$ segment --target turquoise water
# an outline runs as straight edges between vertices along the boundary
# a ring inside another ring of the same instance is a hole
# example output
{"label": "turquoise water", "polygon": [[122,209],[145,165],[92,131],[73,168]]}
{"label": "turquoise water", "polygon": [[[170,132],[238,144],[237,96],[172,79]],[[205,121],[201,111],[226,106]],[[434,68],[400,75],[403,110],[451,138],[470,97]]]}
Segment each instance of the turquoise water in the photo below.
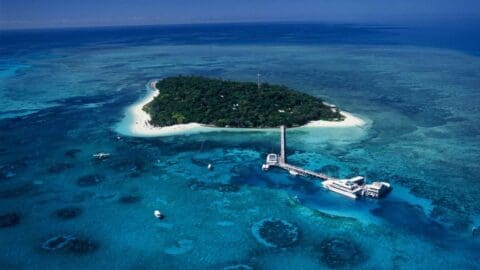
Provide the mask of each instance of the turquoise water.
{"label": "turquoise water", "polygon": [[[479,269],[480,238],[471,238],[471,227],[480,223],[479,167],[480,149],[480,58],[470,50],[411,41],[395,42],[399,37],[374,29],[348,28],[352,39],[336,40],[331,35],[345,35],[345,28],[329,26],[328,36],[315,27],[299,33],[270,32],[269,28],[257,31],[283,37],[271,42],[231,30],[228,25],[212,32],[198,28],[146,29],[136,31],[108,30],[4,33],[0,60],[0,221],[5,222],[7,214],[17,214],[18,220],[1,227],[0,269],[226,269],[230,266],[241,265],[255,269],[315,269],[334,268],[375,269]],[[217,132],[158,138],[136,138],[114,132],[127,107],[146,94],[146,85],[149,80],[177,74],[192,74],[254,82],[258,71],[267,82],[284,84],[322,98],[360,116],[369,123],[364,127],[288,130],[288,157],[291,163],[337,176],[366,175],[369,180],[387,180],[395,187],[385,199],[353,201],[324,191],[318,183],[306,178],[293,177],[281,171],[261,172],[261,165],[267,153],[278,149],[278,132]],[[78,240],[55,250],[45,249],[45,241],[56,236],[73,236]],[[102,161],[91,159],[96,152],[109,152],[112,156]],[[161,222],[152,216],[156,208],[166,215]],[[207,163],[214,163],[214,171],[206,170]],[[319,39],[305,40],[310,33]],[[266,224],[261,234],[256,229]],[[67,206],[70,211],[57,212]]]}

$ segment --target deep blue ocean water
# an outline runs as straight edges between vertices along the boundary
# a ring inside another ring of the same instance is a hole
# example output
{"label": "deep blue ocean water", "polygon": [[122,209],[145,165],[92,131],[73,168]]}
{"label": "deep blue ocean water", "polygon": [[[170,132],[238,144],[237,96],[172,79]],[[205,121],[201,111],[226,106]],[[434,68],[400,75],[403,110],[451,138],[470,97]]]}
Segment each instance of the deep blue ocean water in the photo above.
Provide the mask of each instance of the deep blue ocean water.
{"label": "deep blue ocean water", "polygon": [[[480,269],[480,237],[472,238],[471,227],[480,225],[480,37],[477,26],[407,27],[307,24],[235,24],[217,25],[2,31],[0,38],[0,269],[250,269]],[[288,130],[288,158],[292,163],[340,177],[359,175],[391,182],[395,189],[383,200],[351,200],[324,191],[318,183],[306,178],[290,176],[281,171],[261,172],[261,165],[267,153],[278,149],[278,132],[206,133],[156,138],[134,138],[115,133],[115,127],[123,118],[125,108],[146,94],[147,81],[171,75],[190,74],[254,82],[258,71],[266,82],[283,84],[322,98],[360,116],[368,122],[366,127]],[[102,161],[92,159],[92,153],[111,152],[111,157]],[[75,238],[62,247],[61,241],[49,241],[51,250],[45,249],[47,239]],[[166,215],[162,221],[153,218],[153,209],[159,209]],[[206,169],[207,163],[215,164],[213,172]]]}

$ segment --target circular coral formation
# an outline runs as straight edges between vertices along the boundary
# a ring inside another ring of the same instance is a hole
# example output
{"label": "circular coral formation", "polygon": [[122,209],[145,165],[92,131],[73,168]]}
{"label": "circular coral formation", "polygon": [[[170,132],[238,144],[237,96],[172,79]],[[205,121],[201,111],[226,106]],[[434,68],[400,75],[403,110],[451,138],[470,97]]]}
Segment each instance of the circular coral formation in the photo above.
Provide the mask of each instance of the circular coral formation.
{"label": "circular coral formation", "polygon": [[354,266],[360,263],[364,259],[364,255],[361,249],[355,242],[342,238],[327,238],[321,242],[318,248],[321,254],[321,261],[331,268],[339,268],[347,266]]}
{"label": "circular coral formation", "polygon": [[54,215],[59,218],[62,219],[66,220],[74,218],[80,215],[83,211],[80,207],[66,207],[58,209],[54,213]]}
{"label": "circular coral formation", "polygon": [[20,215],[16,213],[6,213],[8,214],[4,214],[0,215],[0,228],[12,227],[20,223]]}
{"label": "circular coral formation", "polygon": [[71,235],[62,235],[60,236],[56,236],[46,240],[42,245],[42,247],[43,249],[51,251],[65,248],[70,242],[71,240],[75,239],[75,237]]}
{"label": "circular coral formation", "polygon": [[79,254],[79,255],[91,253],[98,249],[98,245],[95,241],[88,239],[84,238],[80,238],[73,235],[60,235],[47,239],[42,245],[42,249],[50,251],[63,251],[68,253]]}
{"label": "circular coral formation", "polygon": [[278,248],[287,247],[292,245],[299,240],[299,229],[297,226],[290,223],[284,220],[276,219],[264,219],[252,225],[252,232],[257,241],[269,247]]}
{"label": "circular coral formation", "polygon": [[97,185],[105,180],[105,178],[103,175],[93,174],[89,174],[91,175],[86,175],[81,177],[77,179],[77,185],[81,187],[86,187],[93,186]]}

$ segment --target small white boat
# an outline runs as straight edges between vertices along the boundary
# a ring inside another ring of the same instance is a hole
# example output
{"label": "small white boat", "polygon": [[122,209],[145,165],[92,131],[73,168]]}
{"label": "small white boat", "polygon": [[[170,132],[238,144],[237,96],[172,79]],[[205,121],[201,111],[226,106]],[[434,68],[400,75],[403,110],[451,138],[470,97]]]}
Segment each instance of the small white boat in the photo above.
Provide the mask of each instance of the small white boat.
{"label": "small white boat", "polygon": [[207,170],[212,170],[213,169],[213,165],[209,163],[207,167],[209,169]]}
{"label": "small white boat", "polygon": [[299,173],[293,170],[289,170],[290,175],[295,176],[299,175]]}
{"label": "small white boat", "polygon": [[292,199],[297,203],[301,203],[300,199],[299,199],[298,195],[295,195]]}
{"label": "small white boat", "polygon": [[159,210],[155,210],[154,212],[154,216],[158,219],[163,219],[164,217],[164,216]]}
{"label": "small white boat", "polygon": [[111,155],[108,153],[100,152],[93,155],[93,157],[94,157],[101,160],[109,157]]}
{"label": "small white boat", "polygon": [[268,170],[270,166],[267,164],[263,164],[262,166],[262,170],[265,171],[267,171]]}

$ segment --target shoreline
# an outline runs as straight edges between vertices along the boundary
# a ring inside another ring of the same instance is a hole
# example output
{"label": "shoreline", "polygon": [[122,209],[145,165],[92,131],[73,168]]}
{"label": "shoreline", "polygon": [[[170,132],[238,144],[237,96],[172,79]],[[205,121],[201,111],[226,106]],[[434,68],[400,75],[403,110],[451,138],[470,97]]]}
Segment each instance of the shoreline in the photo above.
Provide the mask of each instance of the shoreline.
{"label": "shoreline", "polygon": [[[121,122],[116,126],[115,130],[124,135],[138,137],[149,137],[168,136],[194,133],[218,131],[240,132],[251,131],[269,131],[278,130],[275,128],[229,128],[209,126],[204,124],[194,123],[180,124],[162,127],[156,127],[149,124],[151,118],[149,114],[145,112],[142,108],[154,99],[159,94],[159,90],[155,86],[159,80],[153,80],[148,83],[146,87],[148,91],[147,95],[126,109],[125,115]],[[334,128],[363,127],[366,123],[364,120],[350,113],[343,111],[339,112],[346,118],[341,121],[332,121],[320,120],[312,121],[303,126],[291,128],[292,129],[315,128]]]}

